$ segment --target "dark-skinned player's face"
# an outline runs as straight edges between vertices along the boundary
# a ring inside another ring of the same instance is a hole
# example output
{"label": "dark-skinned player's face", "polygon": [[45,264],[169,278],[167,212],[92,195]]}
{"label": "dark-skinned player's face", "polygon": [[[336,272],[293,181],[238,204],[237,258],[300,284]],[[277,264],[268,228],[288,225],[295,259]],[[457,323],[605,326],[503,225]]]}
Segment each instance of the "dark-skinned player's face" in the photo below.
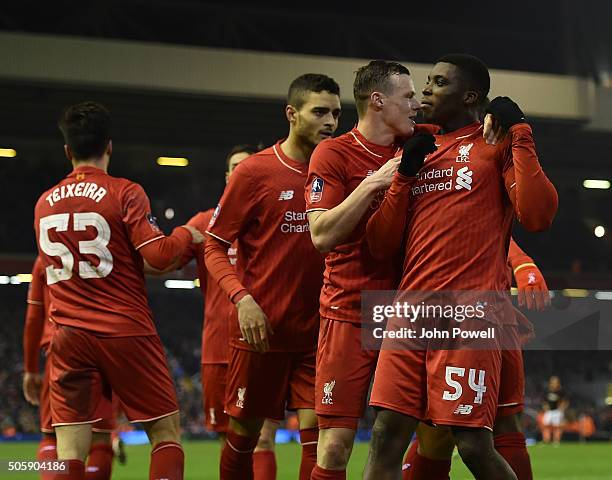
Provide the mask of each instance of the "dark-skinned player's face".
{"label": "dark-skinned player's face", "polygon": [[332,136],[338,126],[338,122],[341,112],[340,96],[325,91],[320,92],[307,92],[302,106],[298,109],[293,109],[292,115],[290,119],[293,128],[295,132],[302,141],[312,147],[316,146],[322,141]]}
{"label": "dark-skinned player's face", "polygon": [[422,92],[421,107],[425,121],[428,123],[443,125],[461,115],[464,115],[470,104],[465,102],[474,101],[475,92],[469,90],[465,81],[461,75],[458,67],[452,64],[443,62],[435,64],[428,77],[427,82]]}

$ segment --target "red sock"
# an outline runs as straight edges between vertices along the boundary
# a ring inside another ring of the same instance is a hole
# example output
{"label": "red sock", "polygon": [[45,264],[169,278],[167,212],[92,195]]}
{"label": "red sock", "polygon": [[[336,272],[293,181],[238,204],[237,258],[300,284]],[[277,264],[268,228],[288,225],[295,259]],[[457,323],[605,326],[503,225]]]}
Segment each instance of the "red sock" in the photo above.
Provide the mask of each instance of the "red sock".
{"label": "red sock", "polygon": [[64,460],[67,464],[67,471],[59,471],[47,477],[53,480],[85,480],[85,464],[80,460]]}
{"label": "red sock", "polygon": [[56,439],[53,435],[53,437],[44,437],[41,439],[37,453],[37,460],[44,461],[57,459],[57,450]]}
{"label": "red sock", "polygon": [[346,470],[331,470],[325,469],[319,466],[320,465],[315,465],[312,471],[311,475],[310,480],[346,480]]}
{"label": "red sock", "polygon": [[302,454],[299,477],[299,480],[309,480],[311,477],[311,473],[316,464],[317,458],[317,447],[319,431],[317,427],[300,430],[300,443],[302,447]]}
{"label": "red sock", "polygon": [[159,442],[152,450],[151,455],[149,480],[183,480],[184,466],[184,453],[181,445],[175,442]]}
{"label": "red sock", "polygon": [[410,444],[405,456],[402,466],[402,480],[409,480],[412,478],[413,466],[416,458],[418,447],[418,440],[416,437]]}
{"label": "red sock", "polygon": [[402,480],[418,480],[422,479],[445,480],[449,479],[451,464],[451,460],[432,460],[418,454],[418,439],[416,438],[411,443],[404,459],[402,467]]}
{"label": "red sock", "polygon": [[[39,444],[39,447],[37,453],[37,460],[42,461],[51,461],[57,459],[57,449],[56,440],[55,436],[43,436]],[[41,480],[45,480],[53,478],[52,474],[41,471]]]}
{"label": "red sock", "polygon": [[515,432],[496,435],[494,438],[494,445],[496,450],[501,454],[511,467],[519,480],[532,480],[533,476],[531,467],[529,454],[528,454],[524,435],[520,432]]}
{"label": "red sock", "polygon": [[254,480],[276,480],[277,468],[275,453],[269,450],[261,450],[253,453],[253,476]]}
{"label": "red sock", "polygon": [[220,480],[253,480],[253,451],[257,445],[258,437],[248,437],[240,435],[228,429],[226,436],[226,441],[221,454],[220,471]]}
{"label": "red sock", "polygon": [[113,460],[113,453],[112,446],[108,444],[96,444],[91,447],[88,458],[85,473],[86,480],[110,480]]}

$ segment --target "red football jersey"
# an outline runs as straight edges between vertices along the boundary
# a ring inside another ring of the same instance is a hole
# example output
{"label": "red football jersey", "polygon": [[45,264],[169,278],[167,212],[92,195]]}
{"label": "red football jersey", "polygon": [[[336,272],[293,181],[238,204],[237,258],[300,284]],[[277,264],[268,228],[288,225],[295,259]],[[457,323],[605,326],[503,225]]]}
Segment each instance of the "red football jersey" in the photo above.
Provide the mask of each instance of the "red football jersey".
{"label": "red football jersey", "polygon": [[509,139],[497,146],[487,145],[482,137],[482,126],[477,122],[451,133],[436,136],[437,151],[428,156],[410,190],[410,203],[406,230],[407,234],[403,276],[399,290],[416,290],[425,291],[442,290],[503,291],[508,289],[507,255],[514,212],[508,193],[514,184],[512,151]]}
{"label": "red football jersey", "polygon": [[52,335],[52,325],[49,320],[49,315],[50,303],[48,290],[46,284],[45,271],[40,257],[37,257],[33,266],[32,273],[32,279],[28,289],[27,303],[41,306],[45,313],[45,317],[43,331],[40,343],[40,348],[46,350],[50,342]]}
{"label": "red football jersey", "polygon": [[[230,245],[237,240],[237,274],[240,281],[267,315],[274,333],[270,339],[270,351],[301,351],[316,348],[319,327],[318,298],[322,283],[323,257],[312,245],[303,195],[308,166],[294,161],[284,154],[278,143],[242,161],[233,172],[211,221],[207,232]],[[237,313],[234,309],[230,332],[233,345],[242,348],[250,348],[242,341],[237,341],[241,336],[237,319]]]}
{"label": "red football jersey", "polygon": [[[365,228],[368,220],[378,207],[385,195],[382,190],[373,201],[370,207],[345,243],[338,246],[326,256],[325,263],[324,283],[320,297],[320,308],[321,316],[332,319],[360,323],[361,292],[365,290],[388,290],[396,288],[399,278],[399,262],[383,262],[374,259],[370,253],[365,236]],[[365,178],[373,173],[389,160],[397,156],[399,150],[396,145],[382,146],[368,142],[355,127],[353,130],[336,138],[327,140],[318,145],[311,158],[305,193],[307,212],[329,210],[342,203]]]}
{"label": "red football jersey", "polygon": [[[202,364],[211,364],[228,363],[229,345],[229,324],[232,313],[235,307],[218,284],[209,274],[204,261],[204,243],[198,244],[192,243],[181,261],[183,266],[193,258],[196,259],[200,287],[204,300],[201,361]],[[198,213],[189,220],[188,224],[193,226],[202,232],[206,231],[213,214],[214,208]],[[236,264],[236,249],[234,245],[228,248],[228,256],[232,264]]]}
{"label": "red football jersey", "polygon": [[144,245],[164,237],[151,214],[150,202],[141,186],[128,180],[110,176],[100,169],[90,166],[83,166],[77,168],[54,187],[42,194],[36,205],[34,225],[41,259],[44,267],[51,301],[50,318],[58,324],[82,328],[100,335],[117,336],[151,335],[156,333],[145,289],[142,258],[138,251]]}

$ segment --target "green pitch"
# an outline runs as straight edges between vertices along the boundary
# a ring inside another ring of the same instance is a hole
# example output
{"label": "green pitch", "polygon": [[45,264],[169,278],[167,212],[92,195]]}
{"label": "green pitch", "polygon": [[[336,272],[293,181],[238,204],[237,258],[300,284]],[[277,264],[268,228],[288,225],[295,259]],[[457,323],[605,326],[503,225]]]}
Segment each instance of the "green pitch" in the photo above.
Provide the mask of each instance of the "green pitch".
{"label": "green pitch", "polygon": [[[612,443],[586,444],[566,443],[557,448],[539,445],[529,448],[536,480],[612,480]],[[186,442],[184,446],[186,457],[186,480],[210,480],[218,478],[218,464],[219,450],[216,442]],[[127,446],[128,461],[126,466],[114,465],[113,480],[142,480],[147,478],[149,455],[149,446]],[[278,480],[296,480],[300,458],[300,447],[296,444],[277,445]],[[33,459],[36,451],[36,443],[0,443],[0,460]],[[355,446],[349,467],[348,479],[360,479],[368,448],[367,444],[361,443]],[[459,457],[455,457],[451,476],[452,480],[466,480],[472,478],[461,463]],[[19,473],[9,474],[0,471],[0,479],[15,480],[37,479],[38,475]]]}

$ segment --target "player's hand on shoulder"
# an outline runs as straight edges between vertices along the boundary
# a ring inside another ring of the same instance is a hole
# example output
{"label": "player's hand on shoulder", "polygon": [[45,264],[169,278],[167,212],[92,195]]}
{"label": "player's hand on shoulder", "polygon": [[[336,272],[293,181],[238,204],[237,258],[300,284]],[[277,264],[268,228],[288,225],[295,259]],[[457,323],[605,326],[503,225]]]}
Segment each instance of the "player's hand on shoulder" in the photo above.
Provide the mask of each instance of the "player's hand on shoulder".
{"label": "player's hand on shoulder", "polygon": [[187,224],[188,225],[184,225],[185,228],[190,231],[190,232],[192,236],[192,243],[197,244],[201,243],[205,241],[205,237],[198,229],[191,225]]}
{"label": "player's hand on shoulder", "polygon": [[269,336],[273,333],[266,315],[251,295],[246,295],[235,304],[238,311],[238,319],[243,339],[259,353],[263,353],[269,350]]}
{"label": "player's hand on shoulder", "polygon": [[504,96],[500,96],[492,100],[486,109],[486,115],[484,121],[483,137],[488,144],[494,145],[501,141],[505,135],[510,129],[514,125],[522,123],[526,123],[525,116],[518,104],[508,97]]}
{"label": "player's hand on shoulder", "polygon": [[22,387],[24,396],[29,403],[33,405],[39,405],[40,394],[42,385],[42,376],[39,374],[26,372],[24,374]]}
{"label": "player's hand on shoulder", "polygon": [[428,154],[432,153],[437,150],[435,143],[435,137],[429,133],[420,133],[408,139],[404,145],[400,164],[398,170],[400,174],[409,177],[415,177],[423,166],[425,158]]}
{"label": "player's hand on shoulder", "polygon": [[380,190],[386,189],[390,186],[400,164],[401,157],[397,157],[389,160],[384,164],[375,172],[371,175],[367,177],[364,181],[373,185],[375,189]]}
{"label": "player's hand on shoulder", "polygon": [[527,265],[522,268],[518,266],[514,273],[518,291],[518,300],[519,306],[525,307],[530,310],[543,310],[551,304],[550,294],[546,282],[542,273],[536,265]]}

